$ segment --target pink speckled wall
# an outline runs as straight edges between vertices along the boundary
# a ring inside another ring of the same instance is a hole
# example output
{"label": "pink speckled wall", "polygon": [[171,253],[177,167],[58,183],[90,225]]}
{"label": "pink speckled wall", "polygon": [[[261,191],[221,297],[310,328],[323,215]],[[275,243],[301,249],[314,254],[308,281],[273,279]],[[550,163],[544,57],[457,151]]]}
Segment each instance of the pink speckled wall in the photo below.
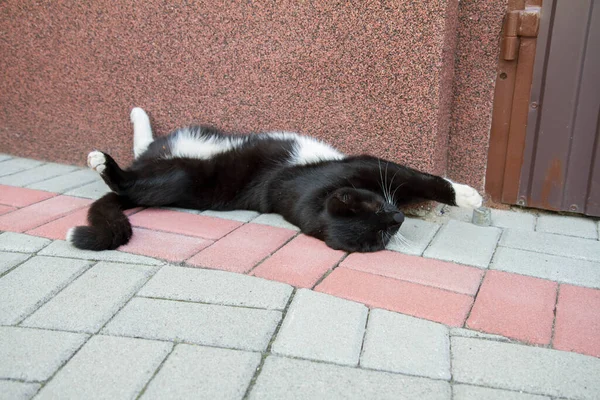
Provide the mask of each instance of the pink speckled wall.
{"label": "pink speckled wall", "polygon": [[[344,2],[287,0],[277,3],[212,0],[207,2],[98,0],[93,2],[8,0],[0,3],[0,151],[31,157],[83,164],[88,151],[95,148],[110,152],[120,163],[131,161],[131,132],[128,114],[132,106],[141,106],[150,113],[157,135],[167,134],[174,127],[193,122],[210,123],[229,130],[247,131],[281,129],[298,131],[320,137],[351,153],[368,152],[441,174],[446,170],[448,141],[453,147],[466,133],[455,133],[461,116],[453,113],[454,135],[448,136],[452,103],[461,97],[452,94],[452,77],[460,68],[481,65],[458,56],[454,69],[458,0],[401,1],[390,4],[367,1]],[[465,21],[465,12],[486,11],[486,6],[465,6],[462,1],[459,44],[472,39],[480,45],[480,35],[467,36],[465,29],[484,29],[483,38],[495,29],[483,25],[498,23],[496,14],[477,23]],[[453,160],[460,155],[455,149],[449,160],[453,174],[482,180],[482,170],[461,170]],[[454,91],[478,85],[465,75]],[[481,72],[488,91],[493,70]],[[484,68],[490,68],[488,53],[482,55]],[[486,135],[470,131],[481,139]],[[490,1],[495,11],[498,1]],[[477,92],[466,94],[477,99]]]}

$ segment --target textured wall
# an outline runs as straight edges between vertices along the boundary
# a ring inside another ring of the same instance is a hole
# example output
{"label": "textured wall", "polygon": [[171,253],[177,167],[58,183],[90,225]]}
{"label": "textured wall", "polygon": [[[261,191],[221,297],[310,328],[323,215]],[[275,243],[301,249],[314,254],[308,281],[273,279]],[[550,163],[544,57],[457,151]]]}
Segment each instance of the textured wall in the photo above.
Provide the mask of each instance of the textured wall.
{"label": "textured wall", "polygon": [[[82,164],[88,151],[95,148],[108,151],[121,163],[131,160],[131,129],[127,114],[132,106],[141,106],[150,113],[157,135],[167,134],[174,127],[193,122],[210,123],[229,130],[293,130],[321,137],[349,153],[369,152],[440,174],[446,169],[449,125],[453,101],[480,101],[479,91],[469,92],[469,88],[485,86],[484,101],[490,100],[490,78],[494,73],[489,53],[483,53],[481,63],[459,55],[454,69],[454,61],[458,0],[441,0],[385,2],[283,1],[276,5],[216,0],[203,2],[150,0],[136,3],[124,0],[52,1],[6,0],[0,4],[0,151],[27,156]],[[477,16],[478,21],[464,20],[472,13],[498,9],[498,1],[489,1],[494,7],[477,6],[476,0],[462,1],[459,44],[465,48],[481,46],[481,39],[491,40],[498,17]],[[462,156],[454,144],[472,133],[487,144],[483,123],[470,130],[462,131],[465,118],[454,112],[453,158]],[[452,161],[454,175],[482,180],[483,170],[456,167]],[[480,74],[486,81],[477,83],[477,78],[459,70],[474,67],[489,68]],[[452,94],[452,79],[455,69],[463,78],[453,89],[467,93],[467,99]],[[482,35],[469,33],[471,29],[483,30]],[[479,145],[476,156],[485,159]]]}

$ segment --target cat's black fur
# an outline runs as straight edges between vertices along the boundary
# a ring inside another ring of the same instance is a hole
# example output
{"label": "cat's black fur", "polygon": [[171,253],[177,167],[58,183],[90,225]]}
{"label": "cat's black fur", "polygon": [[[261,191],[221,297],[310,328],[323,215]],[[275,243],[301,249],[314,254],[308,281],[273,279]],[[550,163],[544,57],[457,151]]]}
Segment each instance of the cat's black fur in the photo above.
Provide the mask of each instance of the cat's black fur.
{"label": "cat's black fur", "polygon": [[[244,144],[239,148],[215,155],[208,159],[179,158],[165,159],[170,150],[169,136],[156,139],[140,157],[126,170],[122,170],[112,158],[106,154],[105,168],[100,175],[113,191],[95,202],[88,213],[89,227],[76,227],[71,233],[69,239],[77,248],[95,250],[114,249],[128,242],[132,234],[131,226],[123,210],[137,206],[170,206],[195,209],[230,210],[242,209],[255,210],[261,213],[277,213],[300,228],[303,233],[324,240],[329,247],[350,252],[369,252],[383,249],[402,224],[404,215],[397,206],[424,199],[455,205],[455,193],[451,183],[442,178],[368,155],[350,156],[340,160],[318,161],[303,165],[288,165],[295,142],[278,138],[262,138],[246,137]],[[195,127],[197,131],[205,135],[224,135],[215,129]]]}

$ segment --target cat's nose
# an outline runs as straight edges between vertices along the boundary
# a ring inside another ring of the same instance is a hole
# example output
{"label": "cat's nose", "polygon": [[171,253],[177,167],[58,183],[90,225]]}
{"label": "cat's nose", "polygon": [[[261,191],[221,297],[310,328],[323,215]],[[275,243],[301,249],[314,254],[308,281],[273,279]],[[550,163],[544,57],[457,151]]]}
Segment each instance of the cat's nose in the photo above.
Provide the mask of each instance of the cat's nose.
{"label": "cat's nose", "polygon": [[396,213],[393,217],[393,219],[396,223],[401,224],[404,222],[405,217],[403,213]]}

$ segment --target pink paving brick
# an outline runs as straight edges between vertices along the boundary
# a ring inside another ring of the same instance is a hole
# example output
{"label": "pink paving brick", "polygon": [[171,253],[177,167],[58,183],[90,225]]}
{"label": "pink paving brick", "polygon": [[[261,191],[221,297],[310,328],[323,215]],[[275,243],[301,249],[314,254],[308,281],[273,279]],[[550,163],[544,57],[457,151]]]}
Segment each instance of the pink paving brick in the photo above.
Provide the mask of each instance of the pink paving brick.
{"label": "pink paving brick", "polygon": [[600,290],[573,286],[571,285],[561,285],[560,288],[557,306],[553,345],[557,349],[576,352],[594,356],[600,358]]}
{"label": "pink paving brick", "polygon": [[256,268],[251,275],[287,283],[294,286],[299,287],[311,288],[326,272],[338,263],[345,253],[341,251],[334,250],[325,245],[323,241],[304,235],[299,235],[275,253]]}
{"label": "pink paving brick", "polygon": [[315,290],[351,300],[362,302],[368,306],[382,308],[430,320],[457,327],[462,326],[473,301],[472,297],[466,295],[395,279],[353,270],[348,268],[338,267],[317,286]]}
{"label": "pink paving brick", "polygon": [[23,232],[39,226],[59,218],[69,213],[84,207],[90,204],[92,200],[68,196],[57,196],[20,209],[11,213],[0,216],[0,230],[5,230],[15,232]]}
{"label": "pink paving brick", "polygon": [[0,204],[16,207],[24,207],[55,196],[57,194],[43,191],[17,187],[2,185],[0,185]]}
{"label": "pink paving brick", "polygon": [[248,271],[263,259],[275,251],[296,234],[296,231],[257,224],[250,223],[243,226],[216,242],[215,244],[201,252],[187,261],[189,264],[204,267],[243,273]]}
{"label": "pink paving brick", "polygon": [[553,312],[556,299],[557,284],[551,281],[498,271],[489,271],[484,279],[467,323],[468,327],[477,330],[501,335],[534,344],[550,344],[553,320]]}
{"label": "pink paving brick", "polygon": [[196,237],[185,236],[166,232],[155,231],[138,228],[134,228],[132,238],[128,244],[118,248],[118,250],[153,257],[159,258],[174,262],[180,262],[192,256],[213,243],[212,241]]}
{"label": "pink paving brick", "polygon": [[3,205],[0,204],[0,215],[2,215],[16,210],[18,208],[14,207]]}
{"label": "pink paving brick", "polygon": [[240,222],[217,218],[169,210],[159,209],[148,209],[138,213],[130,219],[133,226],[182,234],[184,235],[200,237],[213,240],[217,240],[242,225]]}
{"label": "pink paving brick", "polygon": [[480,269],[437,260],[407,255],[391,251],[382,251],[374,253],[353,253],[342,262],[341,266],[361,271],[439,288],[470,295],[475,295],[479,287],[484,271]]}

